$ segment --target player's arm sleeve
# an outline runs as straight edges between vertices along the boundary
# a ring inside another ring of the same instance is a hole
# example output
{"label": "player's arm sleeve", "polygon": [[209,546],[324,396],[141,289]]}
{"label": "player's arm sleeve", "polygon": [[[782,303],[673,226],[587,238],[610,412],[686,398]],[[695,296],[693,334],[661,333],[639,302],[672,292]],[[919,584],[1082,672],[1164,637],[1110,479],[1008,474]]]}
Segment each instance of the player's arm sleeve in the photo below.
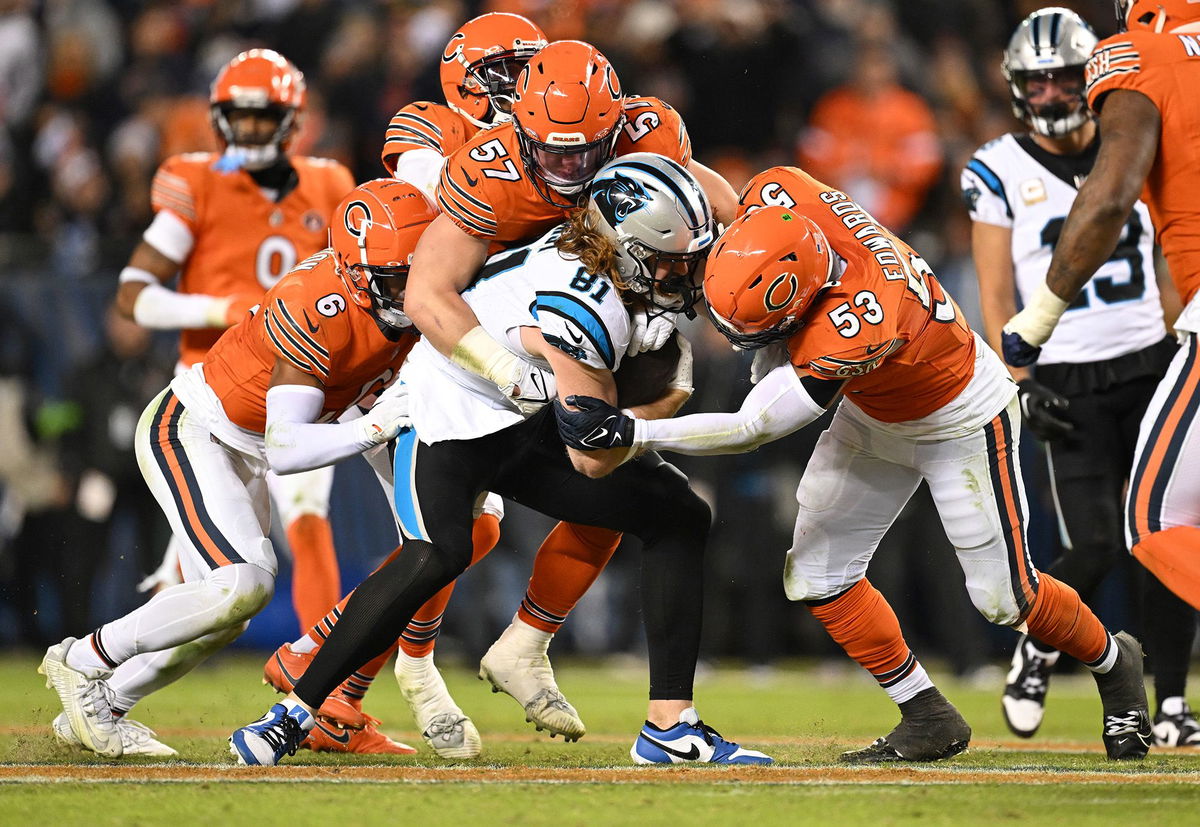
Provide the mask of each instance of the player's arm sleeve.
{"label": "player's arm sleeve", "polygon": [[264,328],[269,348],[292,367],[323,385],[329,380],[331,356],[327,338],[329,326],[338,322],[338,318],[323,318],[315,334],[310,328],[302,301],[273,290],[266,298],[259,312],[263,315]]}
{"label": "player's arm sleeve", "polygon": [[412,184],[422,191],[432,203],[437,204],[437,187],[447,159],[435,150],[424,148],[408,150],[396,157],[393,172],[395,178]]}
{"label": "player's arm sleeve", "polygon": [[635,420],[634,445],[637,449],[664,450],[696,455],[743,453],[783,437],[816,420],[838,396],[844,381],[802,378],[789,363],[773,369],[749,392],[738,411],[733,413],[703,413],[662,420]]}
{"label": "player's arm sleeve", "polygon": [[960,185],[962,196],[972,221],[986,223],[1009,228],[1013,227],[1013,214],[1006,188],[1003,181],[987,163],[978,157],[973,157],[961,172]]}
{"label": "player's arm sleeve", "polygon": [[381,161],[389,173],[397,177],[397,160],[404,154],[414,150],[429,149],[441,156],[445,156],[445,138],[443,126],[432,115],[433,110],[429,103],[419,102],[409,104],[397,111],[388,124],[381,154]]}
{"label": "player's arm sleeve", "polygon": [[1133,37],[1119,35],[1101,42],[1097,45],[1087,63],[1085,73],[1087,102],[1093,111],[1099,114],[1103,106],[1105,96],[1110,92],[1119,89],[1126,89],[1141,92],[1158,104],[1152,89],[1154,85],[1146,82],[1142,64],[1142,56],[1137,43]]}
{"label": "player's arm sleeve", "polygon": [[463,151],[459,150],[446,161],[436,189],[437,205],[445,215],[467,234],[478,238],[492,239],[496,234],[499,225],[485,186],[489,180]]}
{"label": "player's arm sleeve", "polygon": [[[621,331],[613,332],[597,305],[585,294],[572,291],[540,291],[536,294],[533,308],[543,339],[575,360],[593,368],[615,370],[618,363],[619,350],[617,344]],[[597,286],[605,284],[601,279],[597,279]]]}
{"label": "player's arm sleeve", "polygon": [[372,437],[376,433],[371,413],[341,422],[317,423],[325,402],[324,390],[318,387],[285,384],[271,387],[266,394],[266,428],[265,441],[267,460],[272,470],[279,474],[291,474],[331,465],[381,443]]}

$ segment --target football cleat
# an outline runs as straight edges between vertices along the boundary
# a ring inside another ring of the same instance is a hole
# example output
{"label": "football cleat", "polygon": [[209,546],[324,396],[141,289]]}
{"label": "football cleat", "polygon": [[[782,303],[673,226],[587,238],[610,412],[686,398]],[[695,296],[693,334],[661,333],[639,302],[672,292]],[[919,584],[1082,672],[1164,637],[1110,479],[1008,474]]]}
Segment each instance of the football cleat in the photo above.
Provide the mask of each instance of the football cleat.
{"label": "football cleat", "polygon": [[[169,757],[178,755],[176,750],[156,739],[154,731],[140,722],[121,716],[116,722],[116,727],[121,739],[124,756],[140,755],[162,757]],[[65,745],[82,749],[87,749],[74,733],[65,712],[60,714],[52,721],[52,728],[57,739]]]}
{"label": "football cleat", "polygon": [[1138,641],[1126,632],[1120,632],[1113,636],[1119,653],[1116,663],[1108,673],[1094,675],[1103,702],[1103,722],[1102,737],[1108,757],[1113,760],[1142,759],[1147,754],[1153,739],[1153,732],[1144,685],[1142,649]]}
{"label": "football cleat", "polygon": [[123,745],[112,710],[113,693],[104,679],[111,673],[106,671],[82,672],[69,667],[65,661],[67,650],[76,642],[74,638],[67,638],[59,644],[49,647],[37,671],[46,677],[46,687],[55,690],[59,697],[69,726],[83,747],[102,756],[116,758],[123,754]]}
{"label": "football cleat", "polygon": [[1200,747],[1200,725],[1185,701],[1179,713],[1168,715],[1160,708],[1154,718],[1153,725],[1154,741],[1156,746],[1169,747]]}
{"label": "football cleat", "polygon": [[482,749],[481,737],[473,722],[461,710],[450,695],[443,679],[433,662],[433,654],[415,658],[400,651],[397,655],[395,674],[402,694],[425,741],[439,757],[451,759],[478,759]]}
{"label": "football cleat", "polygon": [[646,721],[629,753],[634,762],[641,765],[695,763],[766,765],[773,763],[773,759],[761,752],[745,749],[733,742],[725,740],[720,734],[700,720],[694,707],[689,707],[680,714],[679,724],[664,730]]}
{"label": "football cleat", "polygon": [[902,719],[892,732],[862,749],[842,753],[839,759],[842,763],[869,764],[908,761],[937,761],[957,755],[967,749],[971,735],[971,729],[956,708],[934,687],[929,687],[907,701],[900,704]]}
{"label": "football cleat", "polygon": [[484,655],[480,662],[479,679],[490,682],[494,692],[504,692],[514,698],[525,710],[526,721],[533,723],[538,731],[548,730],[551,737],[561,734],[566,741],[576,741],[586,733],[586,727],[575,708],[569,703],[558,689],[547,653],[550,635],[538,632],[515,619]]}
{"label": "football cleat", "polygon": [[[299,653],[292,650],[289,643],[284,643],[272,654],[264,665],[264,683],[273,687],[277,692],[285,694],[290,693],[316,655],[317,649],[307,653]],[[344,692],[344,684],[338,687],[323,703],[318,712],[318,716],[329,720],[343,728],[360,729],[367,725],[361,707],[362,699],[349,696]]]}
{"label": "football cleat", "polygon": [[263,717],[252,723],[235,731],[229,738],[230,751],[240,764],[250,765],[275,766],[284,755],[293,755],[304,741],[315,724],[313,716],[301,706],[293,702],[275,703]]}
{"label": "football cleat", "polygon": [[316,752],[334,752],[364,754],[385,754],[408,755],[417,754],[417,749],[393,740],[378,730],[379,721],[366,715],[365,726],[356,729],[346,728],[318,718],[301,747]]}
{"label": "football cleat", "polygon": [[1005,721],[1011,732],[1022,738],[1030,738],[1036,733],[1043,719],[1045,698],[1052,670],[1059,657],[1059,652],[1046,653],[1037,649],[1027,635],[1021,635],[1012,659],[1012,666],[1007,676],[1002,702],[1002,709]]}

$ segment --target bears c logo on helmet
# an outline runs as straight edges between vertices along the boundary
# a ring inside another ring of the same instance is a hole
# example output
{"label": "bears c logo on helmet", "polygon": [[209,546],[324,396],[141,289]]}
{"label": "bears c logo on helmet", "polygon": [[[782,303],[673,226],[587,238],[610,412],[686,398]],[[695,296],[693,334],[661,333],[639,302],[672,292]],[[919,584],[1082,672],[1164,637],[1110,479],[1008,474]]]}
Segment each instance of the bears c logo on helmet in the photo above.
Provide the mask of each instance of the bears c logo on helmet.
{"label": "bears c logo on helmet", "polygon": [[357,200],[347,205],[343,213],[345,228],[350,235],[359,239],[372,224],[372,217],[368,205],[363,201]]}
{"label": "bears c logo on helmet", "polygon": [[[795,297],[799,289],[799,282],[794,273],[788,272],[780,275],[773,281],[766,291],[764,297],[764,304],[768,311],[775,311],[787,307]],[[786,285],[787,289],[786,295],[782,295],[781,288]]]}

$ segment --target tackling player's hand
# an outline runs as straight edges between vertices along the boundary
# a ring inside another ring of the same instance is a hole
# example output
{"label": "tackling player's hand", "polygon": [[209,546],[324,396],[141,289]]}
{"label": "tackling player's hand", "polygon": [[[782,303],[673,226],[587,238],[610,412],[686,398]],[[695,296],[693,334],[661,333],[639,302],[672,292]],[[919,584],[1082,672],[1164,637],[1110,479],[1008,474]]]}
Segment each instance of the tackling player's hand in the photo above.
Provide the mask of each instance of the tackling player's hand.
{"label": "tackling player's hand", "polygon": [[365,440],[371,444],[380,445],[393,439],[404,429],[410,427],[408,388],[403,382],[396,382],[382,392],[368,413],[359,419]]}
{"label": "tackling player's hand", "polygon": [[1062,439],[1075,430],[1075,425],[1067,415],[1069,401],[1053,390],[1031,379],[1025,379],[1018,382],[1020,407],[1026,424],[1034,434],[1044,441],[1052,441]]}
{"label": "tackling player's hand", "polygon": [[750,381],[752,385],[756,385],[763,378],[775,368],[788,362],[790,358],[786,340],[769,344],[755,351],[751,367]]}
{"label": "tackling player's hand", "polygon": [[650,318],[645,306],[639,302],[631,312],[630,316],[632,328],[630,340],[627,350],[627,356],[633,356],[642,352],[660,350],[675,331],[680,314],[668,311],[660,313]]}
{"label": "tackling player's hand", "polygon": [[634,439],[634,419],[608,403],[594,397],[573,395],[566,398],[566,403],[576,409],[567,408],[555,398],[554,407],[560,436],[565,445],[578,450],[589,451],[632,446]]}

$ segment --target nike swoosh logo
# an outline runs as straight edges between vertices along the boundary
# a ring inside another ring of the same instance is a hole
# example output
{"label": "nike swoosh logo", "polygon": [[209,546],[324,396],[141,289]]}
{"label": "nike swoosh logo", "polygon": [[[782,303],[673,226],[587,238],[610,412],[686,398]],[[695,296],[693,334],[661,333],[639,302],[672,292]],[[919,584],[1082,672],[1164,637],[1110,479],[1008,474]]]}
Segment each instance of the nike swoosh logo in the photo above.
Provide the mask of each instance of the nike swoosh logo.
{"label": "nike swoosh logo", "polygon": [[307,314],[307,310],[303,310],[302,312],[307,326],[310,333],[316,334],[320,329],[318,325],[313,325],[310,319]]}
{"label": "nike swoosh logo", "polygon": [[278,654],[274,655],[277,664],[282,674],[293,687],[300,678],[298,676],[294,676],[288,672]]}
{"label": "nike swoosh logo", "polygon": [[690,761],[698,759],[700,755],[699,747],[693,742],[687,752],[677,750],[665,744],[647,736],[645,733],[641,733],[640,737],[669,754]]}
{"label": "nike swoosh logo", "polygon": [[568,326],[566,329],[569,337],[574,344],[582,344],[584,340],[583,336],[577,334],[573,327]]}
{"label": "nike swoosh logo", "polygon": [[317,720],[315,725],[331,739],[336,742],[343,745],[349,744],[351,737],[350,732],[342,730],[340,735],[338,730],[327,727]]}
{"label": "nike swoosh logo", "polygon": [[891,342],[886,343],[882,343],[874,346],[869,345],[865,347],[866,355],[869,356],[883,349],[891,346]]}
{"label": "nike swoosh logo", "polygon": [[460,168],[462,172],[464,178],[470,187],[475,187],[478,183],[478,179],[472,179],[470,175],[467,172],[465,168]]}

